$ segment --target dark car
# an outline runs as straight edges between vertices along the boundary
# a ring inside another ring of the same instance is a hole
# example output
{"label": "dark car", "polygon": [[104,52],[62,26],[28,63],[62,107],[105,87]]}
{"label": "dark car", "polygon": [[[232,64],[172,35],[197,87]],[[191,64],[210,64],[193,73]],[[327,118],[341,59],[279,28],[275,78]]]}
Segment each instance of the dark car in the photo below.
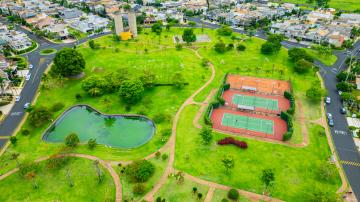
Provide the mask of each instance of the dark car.
{"label": "dark car", "polygon": [[343,106],[341,109],[340,107],[340,113],[342,114],[346,114],[346,110]]}
{"label": "dark car", "polygon": [[328,122],[328,123],[330,127],[334,126],[334,122],[333,119],[329,119]]}

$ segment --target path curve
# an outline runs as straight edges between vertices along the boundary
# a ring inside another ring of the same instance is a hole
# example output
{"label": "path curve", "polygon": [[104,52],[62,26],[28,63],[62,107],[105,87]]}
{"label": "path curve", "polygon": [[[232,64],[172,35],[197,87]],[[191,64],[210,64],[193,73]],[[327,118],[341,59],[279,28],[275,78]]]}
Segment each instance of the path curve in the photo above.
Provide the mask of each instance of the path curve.
{"label": "path curve", "polygon": [[[68,153],[70,154],[61,154],[54,157],[63,157],[67,156],[74,157],[89,159],[89,160],[96,161],[96,160],[105,168],[106,168],[112,177],[113,178],[116,190],[116,202],[121,202],[122,200],[122,187],[119,176],[118,175],[115,170],[111,167],[111,164],[95,156],[90,155],[73,153]],[[2,180],[11,175],[15,173],[20,169],[16,168],[0,176],[0,180]],[[34,161],[36,162],[36,163],[47,160],[51,157],[48,156],[46,157],[42,157]]]}

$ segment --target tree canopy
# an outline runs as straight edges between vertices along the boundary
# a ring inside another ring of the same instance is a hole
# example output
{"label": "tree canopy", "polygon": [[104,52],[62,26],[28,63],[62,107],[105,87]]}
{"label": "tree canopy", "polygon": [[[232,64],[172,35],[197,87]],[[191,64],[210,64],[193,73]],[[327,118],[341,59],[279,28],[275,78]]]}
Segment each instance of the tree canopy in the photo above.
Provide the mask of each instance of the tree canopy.
{"label": "tree canopy", "polygon": [[123,82],[120,88],[120,95],[123,100],[127,103],[134,103],[138,101],[142,98],[144,91],[143,83],[137,78],[132,78],[134,79],[128,79],[124,81]]}
{"label": "tree canopy", "polygon": [[37,107],[33,109],[32,109],[29,115],[29,120],[31,125],[36,127],[40,127],[41,126],[47,122],[51,120],[52,116],[52,115],[51,111],[47,108],[42,106],[38,107]]}
{"label": "tree canopy", "polygon": [[52,74],[54,75],[69,76],[76,75],[80,73],[84,70],[85,66],[85,61],[82,55],[74,49],[69,48],[65,48],[57,52],[53,61],[53,65],[51,71]]}
{"label": "tree canopy", "polygon": [[187,28],[188,29],[184,29],[182,37],[183,41],[185,41],[187,43],[195,42],[196,40],[196,36],[193,31],[193,29]]}

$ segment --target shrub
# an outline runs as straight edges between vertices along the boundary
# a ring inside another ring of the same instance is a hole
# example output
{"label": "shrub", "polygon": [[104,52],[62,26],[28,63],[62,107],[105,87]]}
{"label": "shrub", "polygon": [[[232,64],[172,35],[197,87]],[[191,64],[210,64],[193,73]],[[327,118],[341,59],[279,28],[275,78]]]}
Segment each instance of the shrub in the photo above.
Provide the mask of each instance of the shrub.
{"label": "shrub", "polygon": [[66,106],[62,103],[60,102],[58,102],[56,103],[51,107],[51,111],[54,112],[56,112],[60,110]]}
{"label": "shrub", "polygon": [[236,48],[238,51],[245,51],[246,50],[246,46],[242,45],[243,44],[238,44]]}
{"label": "shrub", "polygon": [[286,120],[287,126],[287,132],[283,137],[283,141],[287,141],[288,140],[292,137],[293,131],[293,126],[292,117],[289,113],[285,112],[281,112],[280,116],[285,122]]}
{"label": "shrub", "polygon": [[231,43],[229,44],[228,45],[226,48],[228,51],[234,49],[234,44]]}
{"label": "shrub", "polygon": [[225,53],[226,51],[226,47],[225,43],[224,43],[220,41],[221,42],[216,43],[214,47],[214,50],[218,53]]}
{"label": "shrub", "polygon": [[18,141],[17,137],[13,136],[11,136],[9,140],[10,140],[11,144],[16,145],[17,141]]}
{"label": "shrub", "polygon": [[155,154],[155,158],[158,159],[160,158],[161,154],[158,150]]}
{"label": "shrub", "polygon": [[65,145],[69,147],[76,147],[79,142],[79,138],[77,134],[73,133],[69,134],[65,139]]}
{"label": "shrub", "polygon": [[89,149],[92,149],[90,150],[94,149],[97,145],[96,139],[90,138],[92,139],[89,139],[87,144]]}
{"label": "shrub", "polygon": [[239,198],[239,194],[237,190],[235,189],[231,189],[229,190],[227,195],[229,199],[236,200]]}
{"label": "shrub", "polygon": [[168,157],[168,155],[166,154],[162,154],[162,160],[164,160],[165,161]]}
{"label": "shrub", "polygon": [[291,114],[292,115],[294,114],[295,110],[295,99],[293,95],[289,92],[285,91],[284,93],[284,97],[288,99],[290,103],[290,107],[287,111],[287,113]]}
{"label": "shrub", "polygon": [[21,163],[19,166],[19,172],[20,176],[25,177],[28,173],[32,172],[35,173],[37,172],[39,168],[38,164],[37,164],[33,162],[28,161]]}
{"label": "shrub", "polygon": [[81,101],[82,99],[82,98],[81,94],[78,94],[78,92],[75,96],[75,97],[77,101]]}
{"label": "shrub", "polygon": [[175,45],[176,50],[180,51],[181,49],[182,51],[182,45],[178,43]]}
{"label": "shrub", "polygon": [[248,146],[246,142],[237,140],[232,137],[227,137],[218,141],[218,145],[227,145],[231,144],[243,149],[246,149]]}
{"label": "shrub", "polygon": [[233,31],[232,30],[229,26],[223,25],[222,27],[216,30],[218,35],[225,36],[231,36]]}
{"label": "shrub", "polygon": [[319,176],[321,180],[328,181],[334,178],[336,174],[336,170],[330,163],[326,162],[322,162],[320,165],[318,172]]}
{"label": "shrub", "polygon": [[51,120],[52,116],[52,114],[50,110],[48,108],[44,107],[36,107],[30,112],[29,117],[30,124],[35,127],[37,127],[41,126],[47,122]]}
{"label": "shrub", "polygon": [[133,187],[133,193],[136,195],[140,195],[144,193],[145,192],[145,188],[144,184],[138,183],[140,184],[135,184]]}
{"label": "shrub", "polygon": [[24,129],[21,131],[22,135],[26,136],[30,134],[30,131],[28,129]]}
{"label": "shrub", "polygon": [[157,114],[153,117],[153,121],[156,123],[170,122],[171,120],[171,115],[169,114],[163,113],[159,113]]}
{"label": "shrub", "polygon": [[127,166],[126,169],[126,173],[133,182],[145,182],[153,175],[155,170],[155,166],[150,162],[146,160],[137,160],[139,161],[135,161]]}
{"label": "shrub", "polygon": [[61,168],[67,164],[69,160],[69,157],[54,155],[53,155],[47,160],[46,164],[48,168],[53,169],[57,169]]}
{"label": "shrub", "polygon": [[295,64],[294,69],[296,72],[301,74],[304,73],[308,72],[313,66],[314,65],[310,62],[304,59],[302,59],[298,60]]}
{"label": "shrub", "polygon": [[203,128],[200,133],[199,133],[202,139],[203,144],[205,145],[209,145],[211,142],[213,138],[212,129],[209,127],[203,127]]}
{"label": "shrub", "polygon": [[227,202],[229,201],[225,198],[224,198],[220,201],[223,202]]}

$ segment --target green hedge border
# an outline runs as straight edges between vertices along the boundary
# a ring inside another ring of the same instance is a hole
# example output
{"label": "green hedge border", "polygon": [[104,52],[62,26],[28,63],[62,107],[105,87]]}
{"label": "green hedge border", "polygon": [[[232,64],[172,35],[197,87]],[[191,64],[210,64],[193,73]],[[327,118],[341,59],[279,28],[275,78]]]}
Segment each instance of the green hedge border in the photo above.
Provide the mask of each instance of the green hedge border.
{"label": "green hedge border", "polygon": [[287,126],[287,131],[284,135],[283,137],[283,141],[287,141],[287,140],[291,139],[291,138],[293,134],[293,122],[292,118],[293,119],[292,115],[287,112],[281,112],[280,116],[285,122],[286,120]]}
{"label": "green hedge border", "polygon": [[291,114],[292,116],[295,112],[295,98],[292,93],[285,91],[284,93],[284,97],[290,101],[290,107],[287,111],[287,113]]}

